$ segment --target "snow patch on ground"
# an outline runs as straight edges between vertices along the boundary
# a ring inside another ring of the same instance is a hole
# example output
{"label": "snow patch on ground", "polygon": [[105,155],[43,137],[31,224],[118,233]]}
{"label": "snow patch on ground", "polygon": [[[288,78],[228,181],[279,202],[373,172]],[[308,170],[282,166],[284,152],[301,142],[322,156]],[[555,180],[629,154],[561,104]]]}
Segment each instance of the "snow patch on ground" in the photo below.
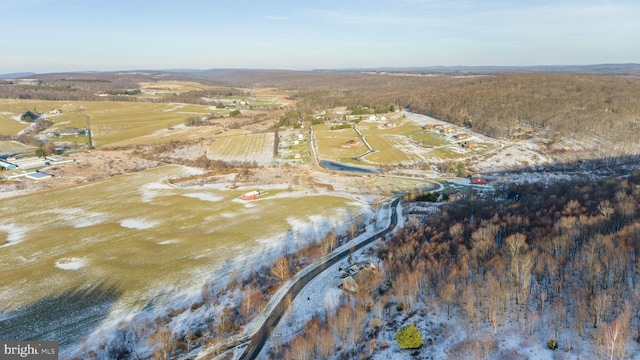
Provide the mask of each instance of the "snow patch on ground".
{"label": "snow patch on ground", "polygon": [[83,219],[78,219],[73,225],[74,228],[82,228],[100,224],[100,223],[104,222],[104,217],[97,215],[93,215],[93,214]]}
{"label": "snow patch on ground", "polygon": [[223,198],[219,196],[215,196],[211,194],[205,193],[192,193],[190,194],[184,194],[185,197],[193,198],[198,199],[203,201],[216,202],[222,200]]}
{"label": "snow patch on ground", "polygon": [[177,244],[181,242],[180,240],[165,240],[167,241],[158,242],[158,245],[164,245]]}
{"label": "snow patch on ground", "polygon": [[6,242],[2,245],[0,245],[0,248],[8,246],[14,245],[24,240],[27,229],[14,224],[0,224],[0,232],[4,232],[7,233]]}
{"label": "snow patch on ground", "polygon": [[72,227],[77,228],[81,228],[96,225],[105,222],[107,218],[107,214],[104,213],[87,211],[85,209],[77,208],[61,208],[55,210],[53,214],[62,220],[71,223]]}
{"label": "snow patch on ground", "polygon": [[83,259],[73,257],[71,258],[66,258],[60,259],[55,263],[55,267],[56,267],[63,270],[77,270],[85,266],[85,260]]}
{"label": "snow patch on ground", "polygon": [[173,187],[163,182],[152,182],[154,183],[149,183],[142,186],[139,190],[141,194],[141,201],[146,203],[150,203],[156,197],[161,195],[164,190],[173,190]]}
{"label": "snow patch on ground", "polygon": [[126,219],[119,222],[120,225],[125,228],[141,230],[148,229],[158,225],[158,223],[156,222],[146,220],[142,219]]}

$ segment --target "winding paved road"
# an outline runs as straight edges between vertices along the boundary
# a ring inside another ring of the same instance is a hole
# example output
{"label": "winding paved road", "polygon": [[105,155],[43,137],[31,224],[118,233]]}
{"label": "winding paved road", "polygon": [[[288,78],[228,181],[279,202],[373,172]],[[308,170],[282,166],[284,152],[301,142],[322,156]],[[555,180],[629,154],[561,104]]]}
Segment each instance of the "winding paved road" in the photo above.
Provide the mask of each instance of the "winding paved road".
{"label": "winding paved road", "polygon": [[215,359],[220,353],[220,357],[229,355],[228,352],[246,346],[240,355],[232,358],[247,359],[255,359],[258,355],[273,329],[286,311],[287,303],[297,295],[305,285],[325,270],[354,252],[390,233],[395,227],[397,223],[397,208],[400,198],[396,198],[390,204],[390,219],[389,224],[386,228],[371,236],[348,246],[342,246],[335,251],[297,273],[292,279],[274,294],[264,311],[255,319],[253,328],[247,330],[242,334],[231,338],[225,342],[209,349],[205,349],[198,355],[197,359]]}

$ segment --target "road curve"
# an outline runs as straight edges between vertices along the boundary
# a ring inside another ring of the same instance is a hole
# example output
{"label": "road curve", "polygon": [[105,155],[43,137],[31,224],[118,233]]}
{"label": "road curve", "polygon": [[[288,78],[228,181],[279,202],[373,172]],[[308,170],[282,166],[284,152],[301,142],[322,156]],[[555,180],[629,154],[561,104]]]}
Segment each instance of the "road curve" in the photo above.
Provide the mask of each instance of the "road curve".
{"label": "road curve", "polygon": [[354,252],[388,234],[397,226],[397,208],[400,198],[396,198],[391,204],[391,217],[388,227],[371,236],[348,247],[344,246],[297,273],[291,280],[275,293],[265,309],[254,321],[258,329],[251,329],[240,335],[231,338],[224,343],[209,349],[205,349],[198,355],[197,359],[215,359],[218,354],[225,355],[228,351],[247,345],[239,357],[235,356],[234,358],[245,359],[255,359],[258,355],[273,329],[286,311],[287,303],[297,295],[305,285],[325,270]]}

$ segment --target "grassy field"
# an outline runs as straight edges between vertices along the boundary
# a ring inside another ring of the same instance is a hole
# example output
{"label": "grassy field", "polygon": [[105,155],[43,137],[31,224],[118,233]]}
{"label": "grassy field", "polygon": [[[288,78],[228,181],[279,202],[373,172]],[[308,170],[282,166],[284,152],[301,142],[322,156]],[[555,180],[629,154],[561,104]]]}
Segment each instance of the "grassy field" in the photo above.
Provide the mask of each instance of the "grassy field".
{"label": "grassy field", "polygon": [[[214,104],[202,105],[167,103],[97,101],[51,101],[0,99],[0,135],[15,136],[29,125],[14,120],[26,111],[47,113],[54,108],[62,110],[62,114],[47,116],[54,123],[50,130],[59,130],[69,127],[86,128],[88,115],[90,117],[95,146],[126,145],[137,143],[137,139],[148,136],[140,141],[146,143],[163,141],[175,138],[179,140],[188,135],[180,134],[174,136],[148,137],[158,131],[174,127],[181,124],[189,117],[202,117],[215,113],[222,116],[227,115],[229,110],[216,109]],[[285,93],[271,89],[255,89],[251,95],[226,97],[219,99],[228,102],[248,101],[250,107],[273,109],[289,104]],[[163,94],[197,90],[209,90],[213,87],[193,82],[164,81],[157,83],[143,83],[140,88],[149,93],[140,95],[141,98],[152,97],[162,98]],[[59,140],[87,144],[86,136],[60,138]],[[203,131],[205,137],[221,131],[217,128],[212,131]]]}
{"label": "grassy field", "polygon": [[[63,129],[67,127],[86,128],[86,116],[90,117],[91,127],[96,145],[101,146],[108,145],[149,134],[157,130],[185,123],[185,119],[192,116],[205,116],[213,112],[208,106],[164,103],[128,102],[99,102],[81,101],[75,102],[15,100],[0,99],[0,108],[3,115],[0,116],[0,135],[14,135],[27,126],[12,119],[12,117],[20,115],[24,110],[33,110],[47,112],[54,107],[62,110],[62,114],[49,117],[54,123],[51,129]],[[73,141],[73,137],[67,140]],[[80,138],[82,142],[87,141]]]}
{"label": "grassy field", "polygon": [[[197,105],[187,105],[160,103],[136,103],[107,102],[103,103],[85,103],[80,105],[87,107],[82,112],[91,117],[91,127],[96,145],[101,146],[114,144],[150,134],[159,129],[165,129],[176,125],[183,124],[185,119],[192,116],[205,116],[211,112],[207,106]],[[72,118],[70,126],[82,127],[86,126],[86,120],[82,114],[76,114],[75,118]]]}
{"label": "grassy field", "polygon": [[418,161],[419,159],[412,158],[411,154],[398,148],[397,143],[402,141],[403,137],[381,136],[366,136],[368,143],[377,151],[366,156],[365,159],[370,162],[380,164],[394,164],[403,163],[411,161]]}
{"label": "grassy field", "polygon": [[398,124],[392,127],[380,127],[381,124],[375,123],[366,122],[362,122],[358,124],[358,128],[364,136],[375,135],[405,135],[420,128],[418,126],[412,123],[406,123]]}
{"label": "grassy field", "polygon": [[140,88],[143,92],[148,93],[155,93],[158,95],[172,95],[177,92],[178,93],[190,91],[198,91],[214,89],[217,87],[205,85],[197,82],[184,81],[168,80],[163,80],[155,82],[146,82],[140,83]]}
{"label": "grassy field", "polygon": [[6,113],[4,114],[0,114],[0,135],[12,136],[16,136],[21,130],[25,129],[28,125],[17,121],[12,118],[17,115],[13,113]]}
{"label": "grassy field", "polygon": [[383,194],[391,197],[393,192],[400,192],[411,191],[417,189],[433,190],[439,187],[439,185],[433,181],[426,180],[424,177],[415,177],[415,178],[403,176],[375,176],[377,177],[360,178],[354,179],[352,183],[347,184],[347,189],[352,192],[371,193]]}
{"label": "grassy field", "polygon": [[474,156],[481,155],[499,148],[499,144],[475,139],[470,141],[476,149],[462,148],[454,138],[436,132],[423,129],[421,124],[395,119],[384,124],[377,122],[362,121],[356,125],[368,143],[375,151],[364,156],[361,163],[353,159],[364,154],[368,150],[365,146],[350,148],[341,147],[349,140],[354,139],[360,141],[360,137],[353,129],[335,130],[329,130],[329,125],[320,125],[314,126],[315,135],[319,154],[325,158],[346,163],[365,165],[388,165],[401,164],[408,165],[434,162],[463,160]]}
{"label": "grassy field", "polygon": [[351,158],[360,156],[368,151],[365,145],[360,142],[360,145],[352,147],[345,147],[347,141],[352,140],[360,141],[358,134],[351,128],[336,130],[330,130],[330,126],[326,125],[316,125],[314,128],[314,132],[317,143],[318,152],[321,157],[333,159]]}
{"label": "grassy field", "polygon": [[[199,188],[177,188],[164,184],[163,179],[185,176],[186,167],[170,166],[66,188],[55,189],[3,200],[0,206],[3,215],[0,221],[0,249],[0,322],[13,316],[15,310],[30,306],[55,318],[54,323],[83,310],[64,308],[58,309],[48,308],[45,299],[59,299],[98,285],[116,295],[115,308],[141,308],[165,291],[188,287],[203,282],[206,274],[230,272],[223,266],[234,258],[263,251],[274,237],[286,233],[294,224],[307,223],[313,218],[347,219],[357,211],[352,199],[330,196],[303,196],[283,190],[265,190],[260,200],[249,202],[238,200],[243,190],[227,191]],[[10,334],[4,330],[0,330],[0,338],[12,338]],[[88,311],[102,304],[86,303]]]}
{"label": "grassy field", "polygon": [[35,149],[14,141],[0,141],[0,153],[11,152],[18,152],[31,151],[35,150]]}
{"label": "grassy field", "polygon": [[444,135],[431,131],[420,129],[416,130],[412,130],[405,135],[424,146],[433,147],[440,146],[444,146],[450,143],[449,142]]}
{"label": "grassy field", "polygon": [[258,165],[265,166],[270,164],[273,158],[274,148],[274,133],[264,133],[262,134],[250,134],[234,136],[227,136],[217,138],[207,151],[207,158],[214,160],[248,162],[255,161]]}

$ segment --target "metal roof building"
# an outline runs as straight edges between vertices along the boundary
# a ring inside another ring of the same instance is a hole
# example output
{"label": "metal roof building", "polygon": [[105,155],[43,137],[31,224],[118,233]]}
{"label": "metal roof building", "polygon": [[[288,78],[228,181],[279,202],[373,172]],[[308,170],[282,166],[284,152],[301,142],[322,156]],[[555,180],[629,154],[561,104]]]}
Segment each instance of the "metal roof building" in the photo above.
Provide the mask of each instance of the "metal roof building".
{"label": "metal roof building", "polygon": [[0,161],[0,168],[4,169],[5,170],[12,170],[16,168],[18,166],[12,163],[1,160]]}
{"label": "metal roof building", "polygon": [[24,176],[27,178],[33,180],[41,180],[51,178],[54,176],[51,174],[46,173],[44,172],[36,171],[34,172],[28,173]]}

